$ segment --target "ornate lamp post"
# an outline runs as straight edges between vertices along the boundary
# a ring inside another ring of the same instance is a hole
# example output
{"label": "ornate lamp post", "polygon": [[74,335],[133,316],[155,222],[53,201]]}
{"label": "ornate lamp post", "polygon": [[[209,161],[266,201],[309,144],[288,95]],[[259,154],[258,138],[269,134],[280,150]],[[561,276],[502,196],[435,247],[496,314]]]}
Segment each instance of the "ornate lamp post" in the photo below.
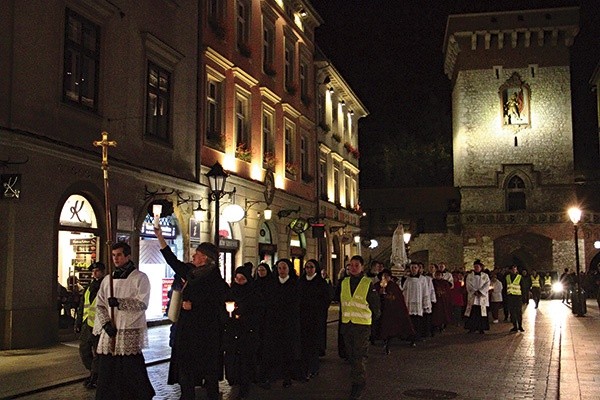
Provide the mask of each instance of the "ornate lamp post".
{"label": "ornate lamp post", "polygon": [[219,235],[220,199],[226,194],[225,190],[225,185],[228,175],[224,170],[220,163],[216,162],[206,174],[209,180],[210,189],[209,200],[215,201],[215,221],[214,242],[215,246],[219,247]]}
{"label": "ornate lamp post", "polygon": [[573,306],[572,311],[577,314],[577,316],[585,316],[585,303],[584,305],[585,298],[582,299],[581,287],[580,266],[579,254],[578,241],[578,224],[581,218],[582,212],[579,208],[573,207],[568,209],[568,214],[570,219],[574,226],[575,253],[576,269],[576,281],[577,285],[576,289],[575,296],[576,301],[572,302]]}

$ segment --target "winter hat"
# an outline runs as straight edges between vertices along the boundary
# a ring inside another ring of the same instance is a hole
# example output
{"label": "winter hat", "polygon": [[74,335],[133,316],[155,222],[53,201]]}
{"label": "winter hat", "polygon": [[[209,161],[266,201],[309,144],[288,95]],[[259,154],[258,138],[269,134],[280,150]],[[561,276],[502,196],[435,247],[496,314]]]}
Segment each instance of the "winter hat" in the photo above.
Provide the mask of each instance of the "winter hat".
{"label": "winter hat", "polygon": [[93,271],[93,269],[98,269],[102,271],[106,271],[104,270],[106,269],[104,263],[100,262],[93,262],[88,268],[89,271]]}
{"label": "winter hat", "polygon": [[196,251],[198,251],[202,253],[211,259],[216,263],[219,259],[219,251],[217,247],[213,244],[209,242],[204,242],[197,246]]}

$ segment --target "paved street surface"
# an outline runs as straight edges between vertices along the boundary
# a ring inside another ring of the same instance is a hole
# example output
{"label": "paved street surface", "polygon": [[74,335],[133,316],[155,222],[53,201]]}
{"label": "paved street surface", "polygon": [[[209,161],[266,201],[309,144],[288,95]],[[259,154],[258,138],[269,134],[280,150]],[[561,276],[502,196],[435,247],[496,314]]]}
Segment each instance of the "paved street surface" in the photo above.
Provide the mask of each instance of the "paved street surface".
{"label": "paved street surface", "polygon": [[[402,341],[392,343],[390,355],[385,355],[381,346],[371,346],[368,367],[369,383],[362,399],[394,399],[560,399],[600,399],[600,385],[600,317],[595,301],[588,301],[588,315],[583,318],[576,318],[569,308],[557,299],[540,302],[540,308],[535,310],[532,302],[524,311],[525,333],[509,333],[510,323],[492,324],[490,331],[483,335],[466,333],[462,328],[450,327],[443,333],[412,348]],[[322,362],[320,375],[307,383],[294,382],[291,388],[283,389],[281,381],[273,383],[271,391],[252,386],[250,400],[342,400],[348,398],[349,390],[348,376],[349,366],[337,356],[336,342],[337,324],[331,323],[328,330],[328,351]],[[19,398],[26,399],[94,399],[94,392],[85,389],[79,382]],[[156,399],[179,399],[178,386],[165,385],[168,363],[160,363],[149,367],[149,373],[157,394]],[[31,388],[30,373],[21,370],[19,377],[20,394]],[[0,389],[5,385],[7,374],[2,366],[4,357],[0,357]],[[220,386],[225,400],[232,399],[231,389],[224,381]],[[151,329],[157,341],[166,331],[165,327]],[[54,373],[58,374],[67,368],[61,365],[59,356]],[[206,399],[202,390],[198,390],[198,399]],[[152,361],[147,352],[146,359]],[[11,380],[16,376],[8,374]]]}

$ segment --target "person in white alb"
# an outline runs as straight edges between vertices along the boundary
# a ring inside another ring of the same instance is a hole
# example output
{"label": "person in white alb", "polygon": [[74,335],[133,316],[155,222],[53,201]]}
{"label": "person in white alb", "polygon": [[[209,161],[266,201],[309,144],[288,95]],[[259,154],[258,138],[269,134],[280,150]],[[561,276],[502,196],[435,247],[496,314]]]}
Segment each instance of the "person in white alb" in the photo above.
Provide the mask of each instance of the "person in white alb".
{"label": "person in white alb", "polygon": [[[142,350],[148,343],[146,319],[145,315],[150,295],[150,284],[147,275],[139,271],[131,260],[131,248],[127,243],[119,242],[112,245],[112,260],[116,268],[112,273],[113,294],[111,298],[110,279],[103,279],[97,295],[96,316],[93,333],[100,336],[97,348],[98,358],[98,375],[96,400],[150,400],[156,394],[149,379]],[[111,318],[111,307],[114,311],[114,318]]]}
{"label": "person in white alb", "polygon": [[417,340],[422,337],[426,330],[424,318],[424,313],[431,312],[432,307],[431,298],[431,292],[427,278],[421,274],[420,267],[417,262],[411,262],[410,267],[410,274],[402,279],[401,287],[409,314],[417,335]]}
{"label": "person in white alb", "polygon": [[490,281],[489,276],[482,271],[483,264],[477,259],[473,265],[473,271],[467,275],[465,281],[467,292],[467,306],[465,312],[467,319],[465,323],[465,328],[470,333],[477,331],[482,334],[489,329],[489,320],[487,314],[487,308],[489,304],[488,296]]}

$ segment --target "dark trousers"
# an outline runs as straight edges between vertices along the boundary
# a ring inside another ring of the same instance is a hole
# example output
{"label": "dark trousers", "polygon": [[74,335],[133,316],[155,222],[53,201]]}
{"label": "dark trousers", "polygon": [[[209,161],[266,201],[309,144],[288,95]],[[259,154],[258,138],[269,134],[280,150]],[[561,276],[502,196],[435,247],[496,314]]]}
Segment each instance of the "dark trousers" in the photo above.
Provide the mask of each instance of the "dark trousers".
{"label": "dark trousers", "polygon": [[518,295],[507,295],[507,300],[510,314],[510,318],[514,328],[522,328],[522,296]]}
{"label": "dark trousers", "polygon": [[360,325],[349,323],[343,323],[341,327],[345,344],[346,352],[348,360],[351,366],[350,379],[351,384],[354,385],[364,386],[366,382],[366,360],[368,355],[369,343],[369,338],[371,331],[371,325]]}
{"label": "dark trousers", "polygon": [[532,287],[531,290],[532,297],[534,301],[536,309],[538,306],[540,301],[541,295],[541,288],[539,287]]}
{"label": "dark trousers", "polygon": [[99,337],[92,334],[93,328],[88,325],[86,321],[84,321],[81,330],[80,336],[79,351],[80,357],[86,369],[93,373],[97,373],[97,359],[96,350],[99,338]]}
{"label": "dark trousers", "polygon": [[490,307],[493,319],[494,320],[498,320],[499,318],[499,311],[503,304],[502,302],[490,302]]}
{"label": "dark trousers", "polygon": [[154,397],[155,392],[149,379],[144,358],[142,354],[124,356],[100,355],[98,357],[98,377],[96,395],[96,400],[150,400]]}

